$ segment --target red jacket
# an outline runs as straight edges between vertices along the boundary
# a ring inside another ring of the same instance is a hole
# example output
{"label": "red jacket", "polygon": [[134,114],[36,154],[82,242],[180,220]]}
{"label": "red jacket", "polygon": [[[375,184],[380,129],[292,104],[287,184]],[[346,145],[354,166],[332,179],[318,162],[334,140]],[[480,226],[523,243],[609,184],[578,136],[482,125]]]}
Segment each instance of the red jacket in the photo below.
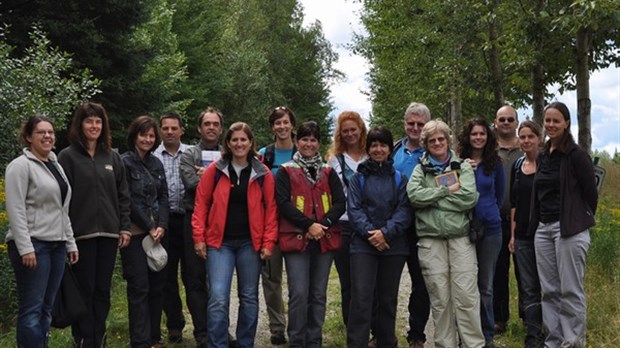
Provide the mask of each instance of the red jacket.
{"label": "red jacket", "polygon": [[[194,243],[205,243],[209,247],[220,248],[223,242],[228,206],[231,185],[228,170],[229,161],[222,159],[208,166],[197,187],[192,222]],[[247,190],[250,232],[254,248],[257,252],[263,248],[273,250],[278,234],[277,208],[275,198],[275,182],[270,170],[255,158],[251,162],[252,169]],[[217,170],[221,172],[216,187],[214,187]],[[262,187],[257,179],[262,176],[264,177]]]}

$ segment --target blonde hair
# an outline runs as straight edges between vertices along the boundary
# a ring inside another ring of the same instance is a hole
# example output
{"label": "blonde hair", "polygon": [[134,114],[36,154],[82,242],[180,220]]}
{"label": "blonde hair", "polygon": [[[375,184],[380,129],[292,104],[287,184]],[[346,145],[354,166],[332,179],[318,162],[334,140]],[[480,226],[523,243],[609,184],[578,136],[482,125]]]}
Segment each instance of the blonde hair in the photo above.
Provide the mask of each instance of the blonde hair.
{"label": "blonde hair", "polygon": [[430,120],[430,121],[426,123],[421,132],[420,140],[425,150],[427,150],[427,141],[428,137],[438,132],[440,132],[444,134],[448,142],[448,149],[451,145],[451,129],[446,123],[439,119]]}

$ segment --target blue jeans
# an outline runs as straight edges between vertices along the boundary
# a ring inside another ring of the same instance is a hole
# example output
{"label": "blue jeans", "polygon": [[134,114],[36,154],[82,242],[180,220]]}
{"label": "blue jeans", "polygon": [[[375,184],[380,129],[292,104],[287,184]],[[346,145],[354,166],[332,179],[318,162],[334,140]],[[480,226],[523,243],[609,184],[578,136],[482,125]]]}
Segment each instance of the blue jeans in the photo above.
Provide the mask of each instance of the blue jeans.
{"label": "blue jeans", "polygon": [[288,280],[289,297],[288,306],[288,315],[289,319],[288,334],[290,342],[289,348],[301,347],[306,348],[322,346],[322,327],[324,322],[326,309],[326,294],[331,266],[334,256],[334,252],[321,253],[319,243],[312,240],[305,251],[300,253],[284,253]]}
{"label": "blue jeans", "polygon": [[502,243],[502,234],[499,229],[496,231],[485,231],[485,236],[478,242],[476,246],[478,262],[478,284],[480,295],[480,303],[482,330],[486,341],[492,341],[495,333],[494,324],[495,325],[493,303],[493,288],[496,266]]}
{"label": "blue jeans", "polygon": [[236,335],[238,348],[254,347],[254,343],[258,319],[258,286],[261,269],[261,262],[259,254],[254,250],[251,240],[224,240],[220,249],[208,247],[206,264],[208,276],[207,276],[210,294],[208,303],[207,318],[208,347],[213,348],[228,348],[229,308],[233,271],[236,270],[238,282],[239,309]]}
{"label": "blue jeans", "polygon": [[50,242],[38,241],[33,239],[32,243],[34,247],[36,258],[36,268],[30,269],[25,267],[14,243],[10,242],[8,246],[9,256],[15,275],[19,301],[18,315],[16,332],[17,340],[17,346],[21,348],[37,348],[46,346],[47,335],[51,322],[51,313],[54,302],[63,274],[67,251],[65,242]]}

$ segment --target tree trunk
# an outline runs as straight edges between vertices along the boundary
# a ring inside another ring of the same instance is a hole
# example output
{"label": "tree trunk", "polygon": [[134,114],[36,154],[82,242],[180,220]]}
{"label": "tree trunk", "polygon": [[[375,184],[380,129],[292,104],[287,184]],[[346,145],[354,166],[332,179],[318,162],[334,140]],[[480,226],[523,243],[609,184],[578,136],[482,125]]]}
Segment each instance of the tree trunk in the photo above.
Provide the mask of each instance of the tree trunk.
{"label": "tree trunk", "polygon": [[546,89],[543,65],[539,62],[535,62],[532,71],[532,94],[533,100],[532,104],[533,112],[533,121],[537,123],[542,126],[543,124],[543,114],[545,103],[544,97],[545,89]]}
{"label": "tree trunk", "polygon": [[[504,105],[505,105],[505,99],[503,91],[503,79],[497,44],[497,31],[493,14],[491,16],[488,25],[488,32],[490,44],[489,61],[492,87],[494,95],[496,109],[498,109]],[[489,2],[489,13],[494,14],[496,3],[497,5],[497,0]]]}
{"label": "tree trunk", "polygon": [[[462,124],[462,103],[461,98],[460,87],[454,82],[451,87],[451,92],[449,106],[449,118],[450,126],[453,132],[453,137],[460,132]],[[455,137],[452,141],[456,141]],[[455,146],[454,142],[452,145]]]}
{"label": "tree trunk", "polygon": [[589,28],[585,27],[580,27],[577,32],[576,45],[576,65],[575,69],[576,79],[577,105],[578,133],[578,142],[581,147],[589,153],[591,152],[591,103],[589,91],[589,52],[591,36],[591,32]]}

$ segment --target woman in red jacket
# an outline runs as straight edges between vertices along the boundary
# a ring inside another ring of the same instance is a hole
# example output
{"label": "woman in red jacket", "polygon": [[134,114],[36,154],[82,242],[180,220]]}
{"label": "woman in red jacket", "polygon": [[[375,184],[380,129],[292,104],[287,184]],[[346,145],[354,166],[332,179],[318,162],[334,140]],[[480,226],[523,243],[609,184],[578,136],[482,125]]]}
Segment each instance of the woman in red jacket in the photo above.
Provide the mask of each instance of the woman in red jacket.
{"label": "woman in red jacket", "polygon": [[258,286],[262,260],[269,259],[277,237],[277,213],[275,199],[274,180],[270,170],[257,159],[253,134],[249,126],[241,121],[231,125],[225,136],[221,159],[209,165],[197,188],[192,223],[195,252],[206,261],[208,284],[210,291],[207,314],[208,346],[212,348],[228,348],[229,306],[233,271],[236,270],[238,282],[239,310],[236,335],[237,339],[237,347],[253,347],[258,318]]}

